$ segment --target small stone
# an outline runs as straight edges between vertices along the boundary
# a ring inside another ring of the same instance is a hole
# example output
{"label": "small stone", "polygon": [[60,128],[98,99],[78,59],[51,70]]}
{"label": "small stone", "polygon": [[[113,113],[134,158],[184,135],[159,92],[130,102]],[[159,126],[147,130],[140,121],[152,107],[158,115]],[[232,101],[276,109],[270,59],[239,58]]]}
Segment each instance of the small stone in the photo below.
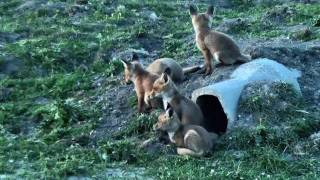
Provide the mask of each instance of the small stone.
{"label": "small stone", "polygon": [[302,29],[297,31],[290,34],[290,38],[294,40],[310,40],[312,36],[313,32],[308,28],[304,28],[306,29]]}
{"label": "small stone", "polygon": [[152,21],[156,21],[160,19],[156,14],[157,13],[153,12],[149,15],[149,17]]}

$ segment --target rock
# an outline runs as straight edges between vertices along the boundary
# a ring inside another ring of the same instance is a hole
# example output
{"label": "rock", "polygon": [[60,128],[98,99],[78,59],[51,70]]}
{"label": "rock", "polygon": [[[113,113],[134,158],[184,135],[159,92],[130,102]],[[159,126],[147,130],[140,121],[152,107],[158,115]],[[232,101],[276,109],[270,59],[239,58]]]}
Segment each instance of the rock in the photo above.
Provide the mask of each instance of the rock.
{"label": "rock", "polygon": [[0,57],[0,74],[12,75],[16,75],[23,69],[24,65],[24,64],[21,60],[16,58],[12,56],[3,56],[5,57]]}
{"label": "rock", "polygon": [[116,52],[112,53],[112,60],[117,60],[122,59],[127,60],[131,60],[132,56],[133,53],[137,54],[140,57],[148,57],[150,55],[149,52],[143,49],[130,49],[120,52]]}
{"label": "rock", "polygon": [[153,12],[149,15],[149,19],[150,19],[155,22],[156,21],[160,19],[156,14],[157,13]]}
{"label": "rock", "polygon": [[67,10],[70,17],[71,16],[82,16],[86,14],[86,13],[89,9],[89,7],[85,5],[73,5]]}
{"label": "rock", "polygon": [[161,19],[160,18],[156,13],[156,12],[153,11],[146,8],[143,8],[141,12],[140,13],[140,14],[143,18],[151,20],[152,22],[156,22]]}
{"label": "rock", "polygon": [[107,63],[109,63],[112,55],[112,53],[110,49],[102,49],[100,48],[96,53],[95,60],[100,61]]}
{"label": "rock", "polygon": [[220,31],[226,33],[236,33],[249,27],[249,21],[247,19],[235,18],[233,19],[227,19],[222,22],[216,29],[218,31]]}
{"label": "rock", "polygon": [[308,28],[303,28],[305,29],[301,29],[297,31],[293,32],[290,34],[290,38],[294,40],[310,40],[312,37],[313,32]]}
{"label": "rock", "polygon": [[175,154],[175,150],[171,147],[167,146],[166,145],[159,142],[158,142],[157,138],[151,138],[147,140],[143,141],[139,147],[140,148],[144,149],[148,154],[153,155],[162,153],[166,153]]}

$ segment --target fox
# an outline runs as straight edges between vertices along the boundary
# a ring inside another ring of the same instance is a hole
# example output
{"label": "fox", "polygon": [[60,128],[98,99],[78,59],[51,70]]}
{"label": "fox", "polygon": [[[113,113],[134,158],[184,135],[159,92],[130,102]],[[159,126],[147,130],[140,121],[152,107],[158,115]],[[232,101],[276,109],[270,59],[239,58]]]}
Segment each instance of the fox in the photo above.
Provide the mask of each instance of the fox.
{"label": "fox", "polygon": [[237,62],[245,63],[251,60],[251,58],[249,55],[245,55],[240,52],[240,49],[232,38],[225,34],[217,31],[211,30],[211,21],[213,17],[214,11],[214,7],[210,5],[205,13],[198,13],[196,8],[192,4],[189,8],[189,12],[191,16],[192,23],[195,34],[196,40],[196,44],[198,48],[201,52],[205,60],[205,64],[202,73],[205,73],[205,75],[209,75],[213,72],[213,68],[211,62],[212,57],[216,61],[224,65],[231,65]]}
{"label": "fox", "polygon": [[204,119],[203,114],[199,106],[191,100],[188,98],[180,94],[175,84],[170,77],[166,73],[162,73],[162,74],[154,83],[151,91],[147,96],[148,99],[151,100],[157,97],[161,97],[163,101],[164,107],[165,109],[170,106],[175,112],[180,120],[181,120],[182,124],[192,124],[197,125],[204,126]]}
{"label": "fox", "polygon": [[179,83],[183,81],[184,81],[186,73],[187,74],[192,73],[197,71],[201,69],[200,66],[193,66],[185,68],[182,68],[174,59],[170,58],[159,58],[161,59],[157,59],[150,64],[147,68],[146,70],[154,74],[160,75],[165,72],[170,76],[175,83]]}
{"label": "fox", "polygon": [[134,84],[136,93],[138,100],[138,113],[147,112],[151,108],[162,107],[159,104],[161,100],[157,99],[158,100],[147,100],[147,96],[151,91],[155,80],[158,79],[161,73],[165,73],[170,74],[173,79],[178,83],[184,79],[184,74],[191,73],[201,68],[199,66],[195,66],[183,69],[176,61],[170,58],[163,58],[155,60],[153,63],[151,63],[145,70],[139,61],[139,58],[137,54],[132,54],[132,62],[127,61],[125,60],[121,60],[124,66],[125,76],[125,81],[128,85],[132,81]]}
{"label": "fox", "polygon": [[125,68],[125,81],[128,85],[131,82],[133,82],[135,87],[135,91],[137,96],[138,106],[137,104],[137,109],[139,113],[143,113],[148,111],[148,109],[157,107],[157,105],[152,105],[155,104],[151,102],[146,100],[146,93],[151,92],[153,83],[158,77],[156,74],[153,74],[147,71],[142,67],[140,63],[136,61],[130,62],[129,62],[125,60],[121,60]]}
{"label": "fox", "polygon": [[185,125],[181,123],[174,113],[173,109],[170,106],[166,111],[160,114],[158,118],[158,122],[154,125],[153,129],[157,131],[158,130],[165,131],[168,133],[170,141],[175,144],[176,144],[177,148],[177,153],[180,155],[185,155],[199,157],[205,155],[211,151],[215,142],[219,136],[214,133],[210,133],[202,127],[197,125]]}

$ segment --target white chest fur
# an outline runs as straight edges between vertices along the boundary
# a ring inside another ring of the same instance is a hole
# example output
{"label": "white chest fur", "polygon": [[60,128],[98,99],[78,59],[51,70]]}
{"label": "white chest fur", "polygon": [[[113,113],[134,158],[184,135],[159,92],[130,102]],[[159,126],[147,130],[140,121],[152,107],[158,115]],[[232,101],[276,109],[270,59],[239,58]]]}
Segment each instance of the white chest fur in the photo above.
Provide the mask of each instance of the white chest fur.
{"label": "white chest fur", "polygon": [[163,104],[165,109],[167,109],[167,107],[169,103],[172,99],[172,98],[165,95],[163,97]]}
{"label": "white chest fur", "polygon": [[175,142],[174,138],[175,132],[168,132],[169,137],[171,141],[171,142],[175,143]]}

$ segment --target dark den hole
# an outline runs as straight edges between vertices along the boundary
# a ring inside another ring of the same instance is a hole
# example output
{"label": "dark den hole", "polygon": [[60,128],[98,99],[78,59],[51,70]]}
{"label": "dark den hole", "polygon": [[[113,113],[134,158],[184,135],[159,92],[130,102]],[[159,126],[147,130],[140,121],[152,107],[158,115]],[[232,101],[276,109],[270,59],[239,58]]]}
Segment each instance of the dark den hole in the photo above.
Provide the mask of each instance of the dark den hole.
{"label": "dark den hole", "polygon": [[203,113],[205,120],[205,125],[206,129],[210,132],[214,132],[220,134],[225,133],[227,128],[228,120],[226,115],[223,110],[222,106],[219,101],[217,97],[210,95],[202,95],[197,98],[196,102],[200,107]]}

